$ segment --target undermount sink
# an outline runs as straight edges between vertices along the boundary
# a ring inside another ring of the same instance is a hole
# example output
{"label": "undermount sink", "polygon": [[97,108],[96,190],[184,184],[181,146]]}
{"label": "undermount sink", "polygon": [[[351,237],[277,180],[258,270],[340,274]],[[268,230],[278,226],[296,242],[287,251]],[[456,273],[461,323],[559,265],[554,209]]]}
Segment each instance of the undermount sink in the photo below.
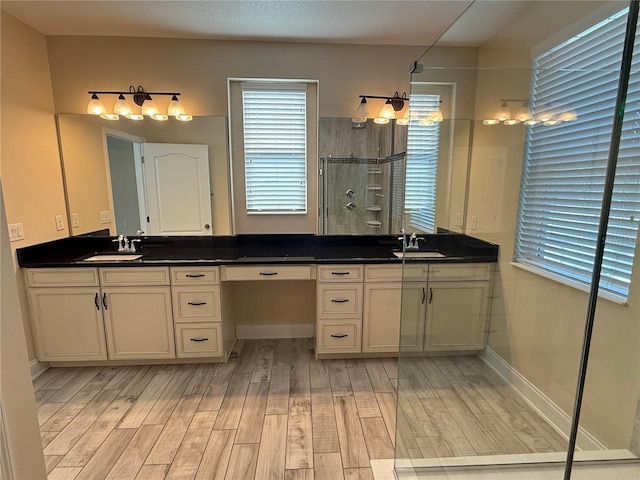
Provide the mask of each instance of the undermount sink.
{"label": "undermount sink", "polygon": [[445,257],[445,255],[439,252],[431,251],[407,251],[405,252],[393,252],[396,257],[401,258],[438,258]]}
{"label": "undermount sink", "polygon": [[142,254],[99,254],[83,259],[83,261],[92,262],[110,262],[131,261],[136,260],[142,257]]}

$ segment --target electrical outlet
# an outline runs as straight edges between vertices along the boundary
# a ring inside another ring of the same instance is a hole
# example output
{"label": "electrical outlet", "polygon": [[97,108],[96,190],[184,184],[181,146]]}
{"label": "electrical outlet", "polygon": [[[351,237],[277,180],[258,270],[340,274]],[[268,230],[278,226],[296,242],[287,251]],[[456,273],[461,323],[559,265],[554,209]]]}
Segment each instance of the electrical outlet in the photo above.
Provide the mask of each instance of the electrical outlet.
{"label": "electrical outlet", "polygon": [[101,211],[100,214],[101,223],[104,224],[112,223],[111,222],[111,215],[110,211]]}
{"label": "electrical outlet", "polygon": [[64,230],[64,225],[63,216],[61,215],[56,215],[55,218],[56,229],[59,231]]}
{"label": "electrical outlet", "polygon": [[72,225],[74,228],[78,228],[80,226],[79,221],[79,217],[78,213],[72,213]]}
{"label": "electrical outlet", "polygon": [[472,216],[471,219],[471,223],[470,228],[473,232],[474,231],[477,229],[477,216]]}
{"label": "electrical outlet", "polygon": [[21,240],[25,239],[24,238],[23,224],[21,223],[17,223],[15,224],[10,224],[8,225],[9,235],[9,239],[11,242]]}
{"label": "electrical outlet", "polygon": [[462,217],[461,213],[456,213],[455,222],[455,226],[459,226],[458,227],[462,226]]}

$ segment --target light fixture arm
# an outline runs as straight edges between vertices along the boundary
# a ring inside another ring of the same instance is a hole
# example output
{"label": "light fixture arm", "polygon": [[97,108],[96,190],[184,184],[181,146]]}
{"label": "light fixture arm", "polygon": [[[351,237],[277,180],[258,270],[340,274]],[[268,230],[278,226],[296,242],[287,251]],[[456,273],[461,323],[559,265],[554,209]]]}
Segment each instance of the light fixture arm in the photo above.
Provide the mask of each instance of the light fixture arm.
{"label": "light fixture arm", "polygon": [[98,91],[96,90],[88,91],[88,94],[93,95],[132,95],[133,100],[138,106],[142,106],[145,100],[149,100],[152,95],[175,96],[178,96],[182,94],[179,92],[152,92],[146,91],[140,86],[137,87],[137,89],[133,86],[129,86],[129,91]]}
{"label": "light fixture arm", "polygon": [[385,96],[363,95],[359,95],[359,98],[366,99],[383,99],[388,101],[392,106],[395,111],[401,111],[404,107],[404,102],[409,100],[409,99],[404,91],[401,97],[397,90],[393,96]]}

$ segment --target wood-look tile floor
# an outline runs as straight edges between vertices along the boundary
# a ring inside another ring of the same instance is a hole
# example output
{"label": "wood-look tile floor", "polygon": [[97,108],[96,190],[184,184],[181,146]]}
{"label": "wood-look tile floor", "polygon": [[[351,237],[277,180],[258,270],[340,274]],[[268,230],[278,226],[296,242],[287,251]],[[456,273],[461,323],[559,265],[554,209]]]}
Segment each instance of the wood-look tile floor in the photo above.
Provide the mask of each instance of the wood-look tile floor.
{"label": "wood-look tile floor", "polygon": [[[399,367],[396,359],[314,360],[311,339],[239,341],[235,349],[237,357],[224,364],[198,364],[110,367],[50,368],[34,382],[43,447],[49,479],[118,479],[337,480],[373,480],[370,459],[393,459],[396,422],[396,385]],[[558,447],[559,437],[483,363],[475,357],[442,357],[402,359],[398,445],[402,456],[467,455],[519,451],[537,452]]]}

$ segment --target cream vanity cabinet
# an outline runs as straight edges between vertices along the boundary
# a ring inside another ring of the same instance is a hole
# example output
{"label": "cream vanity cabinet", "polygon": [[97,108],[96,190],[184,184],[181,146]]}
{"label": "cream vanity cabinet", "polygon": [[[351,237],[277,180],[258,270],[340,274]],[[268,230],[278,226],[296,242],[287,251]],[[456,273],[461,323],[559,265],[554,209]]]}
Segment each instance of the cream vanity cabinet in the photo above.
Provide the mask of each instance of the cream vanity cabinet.
{"label": "cream vanity cabinet", "polygon": [[171,293],[168,267],[115,267],[111,268],[99,268],[103,311],[108,354],[109,360],[154,359],[166,359],[175,358],[175,348],[171,302]]}
{"label": "cream vanity cabinet", "polygon": [[173,311],[176,345],[176,357],[181,358],[210,357],[226,357],[225,350],[225,339],[229,337],[231,327],[227,326],[223,331],[219,267],[171,267],[171,274]]}
{"label": "cream vanity cabinet", "polygon": [[77,361],[151,359],[175,358],[175,350],[169,281],[169,269],[165,267],[123,267],[119,268],[50,268],[25,270],[29,301],[38,359],[42,361]]}
{"label": "cream vanity cabinet", "polygon": [[364,269],[363,265],[322,265],[317,267],[317,292],[316,305],[317,311],[316,334],[316,353],[320,355],[361,353],[363,283]]}
{"label": "cream vanity cabinet", "polygon": [[38,360],[46,361],[107,360],[107,355],[102,308],[102,299],[99,286],[98,268],[56,268],[54,269],[29,269],[25,271],[29,305]]}
{"label": "cream vanity cabinet", "polygon": [[474,351],[483,350],[485,346],[493,269],[493,263],[478,263],[474,264],[430,264],[426,295],[426,314],[424,344],[424,350],[432,352],[453,351]]}

